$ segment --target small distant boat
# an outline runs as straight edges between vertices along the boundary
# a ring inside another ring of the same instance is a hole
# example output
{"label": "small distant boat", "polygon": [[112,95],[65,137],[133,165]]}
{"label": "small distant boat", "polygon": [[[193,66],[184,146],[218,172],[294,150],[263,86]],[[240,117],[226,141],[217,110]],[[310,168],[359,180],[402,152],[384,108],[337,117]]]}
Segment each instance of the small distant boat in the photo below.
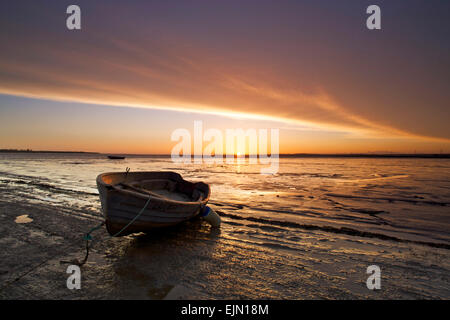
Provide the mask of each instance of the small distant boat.
{"label": "small distant boat", "polygon": [[112,160],[126,159],[125,158],[125,156],[118,156],[108,155],[107,157]]}
{"label": "small distant boat", "polygon": [[[132,233],[149,231],[154,228],[171,226],[190,219],[199,214],[205,215],[202,211],[205,207],[209,210],[206,206],[210,196],[210,186],[202,182],[195,183],[184,180],[178,173],[172,172],[114,172],[100,174],[97,178],[97,184],[103,213],[105,217],[107,231],[112,235],[123,236]],[[133,222],[140,212],[142,214]]]}

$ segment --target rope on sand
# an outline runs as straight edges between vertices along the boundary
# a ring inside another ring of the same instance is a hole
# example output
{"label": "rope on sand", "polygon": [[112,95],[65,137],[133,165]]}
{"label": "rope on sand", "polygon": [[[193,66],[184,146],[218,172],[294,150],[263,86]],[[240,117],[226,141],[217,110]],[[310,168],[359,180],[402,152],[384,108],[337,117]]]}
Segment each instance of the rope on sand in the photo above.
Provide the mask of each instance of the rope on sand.
{"label": "rope on sand", "polygon": [[[84,235],[83,239],[86,240],[86,254],[84,258],[81,262],[77,259],[74,259],[70,261],[65,260],[61,260],[59,264],[72,264],[80,266],[84,265],[87,262],[89,254],[89,241],[93,239],[91,233],[101,228],[107,221],[102,221],[99,225],[92,228],[89,232]],[[37,265],[31,268],[19,276],[15,278],[11,281],[4,283],[0,288],[1,293],[5,288],[18,281],[30,273],[44,265],[44,264],[60,255],[62,253],[58,253],[46,259]],[[133,224],[138,217],[143,213],[150,203],[151,197],[149,196],[148,200],[144,206],[136,216],[124,227],[118,232],[110,237],[116,237],[126,229],[132,224]],[[126,170],[125,177],[127,178],[130,168],[127,167]],[[76,242],[72,242],[65,247],[65,248],[73,245]]]}
{"label": "rope on sand", "polygon": [[87,261],[89,254],[89,240],[93,240],[92,239],[91,233],[97,230],[105,224],[105,221],[102,221],[99,225],[93,228],[85,235],[84,235],[83,239],[86,240],[86,254],[84,259],[83,259],[80,263],[78,259],[74,259],[69,261],[65,260],[61,260],[60,263],[61,264],[72,264],[80,266],[84,265]]}
{"label": "rope on sand", "polygon": [[[61,255],[63,253],[61,252],[54,254],[49,257],[41,262],[10,281],[8,281],[4,283],[0,287],[0,292],[14,283],[20,280],[27,275],[44,265],[49,261]],[[79,242],[79,239],[75,241],[71,242],[64,246],[63,248],[65,249],[72,246],[77,242]]]}
{"label": "rope on sand", "polygon": [[[92,228],[83,238],[86,242],[86,254],[84,258],[81,262],[77,259],[66,261],[63,260],[59,262],[62,264],[72,264],[80,266],[84,265],[87,262],[89,254],[89,241],[93,239],[91,235],[91,233],[101,228],[106,222],[107,221],[103,221],[102,223],[97,226]],[[148,200],[144,206],[136,216],[125,226],[119,231],[110,237],[116,237],[120,234],[136,221],[141,215],[143,213],[150,203],[151,197],[149,196]]]}

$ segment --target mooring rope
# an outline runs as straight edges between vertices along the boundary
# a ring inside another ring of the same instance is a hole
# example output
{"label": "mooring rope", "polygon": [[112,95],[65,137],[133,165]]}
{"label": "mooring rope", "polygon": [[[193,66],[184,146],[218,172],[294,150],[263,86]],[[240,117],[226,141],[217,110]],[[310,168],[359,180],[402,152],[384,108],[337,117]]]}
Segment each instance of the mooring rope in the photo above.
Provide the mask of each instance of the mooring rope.
{"label": "mooring rope", "polygon": [[[81,262],[77,259],[74,259],[69,261],[65,260],[61,260],[59,264],[72,264],[80,266],[84,265],[87,261],[89,256],[89,247],[90,249],[89,241],[93,240],[91,233],[101,228],[107,221],[102,221],[100,224],[94,227],[82,237],[86,242],[86,254],[84,258]],[[8,282],[3,284],[0,288],[0,292],[13,283],[20,280],[27,275],[40,267],[52,259],[56,258],[56,257],[62,253],[58,253],[48,258],[41,262],[37,265],[31,268],[19,276]],[[136,221],[142,214],[146,209],[150,203],[151,197],[150,195],[143,208],[140,211],[131,221],[118,232],[110,237],[116,237],[120,234]],[[125,178],[127,178],[130,168],[126,168]],[[76,242],[70,242],[65,248],[73,245]]]}
{"label": "mooring rope", "polygon": [[[0,287],[0,292],[1,292],[12,284],[20,280],[27,275],[44,265],[49,261],[65,253],[65,251],[63,252],[59,252],[55,254],[52,255],[38,264],[28,270],[24,272],[20,275],[10,281],[7,281],[3,283]],[[77,241],[73,241],[62,247],[65,249],[68,248],[72,246],[76,243],[79,242],[79,239],[75,240]]]}
{"label": "mooring rope", "polygon": [[[58,253],[54,254],[49,257],[33,267],[23,273],[10,281],[5,282],[0,288],[0,292],[15,282],[19,281],[24,277],[42,266],[51,260],[64,253],[62,251]],[[72,264],[80,266],[84,265],[87,261],[89,254],[89,240],[92,240],[92,236],[90,234],[94,231],[98,230],[102,226],[106,223],[103,220],[102,223],[95,227],[91,229],[88,233],[84,235],[83,239],[86,240],[86,254],[84,259],[80,262],[76,259],[69,261],[61,260],[59,264]],[[64,249],[70,247],[80,240],[76,240],[64,246]]]}
{"label": "mooring rope", "polygon": [[[89,241],[93,239],[91,235],[91,233],[101,228],[106,222],[107,221],[103,221],[102,223],[97,226],[92,228],[89,232],[84,235],[83,239],[86,240],[86,253],[85,257],[81,262],[77,259],[71,260],[70,261],[64,260],[60,261],[61,264],[72,264],[80,266],[84,265],[87,262],[89,254]],[[146,209],[150,203],[151,197],[150,195],[149,197],[143,208],[140,211],[130,222],[119,231],[110,237],[116,237],[120,234],[136,221],[142,214]]]}
{"label": "mooring rope", "polygon": [[149,204],[151,199],[151,197],[150,195],[146,203],[139,213],[124,227],[118,232],[111,237],[115,237],[117,236],[123,231],[131,225],[145,210]]}
{"label": "mooring rope", "polygon": [[89,254],[89,240],[93,240],[92,239],[91,233],[97,230],[102,227],[105,223],[105,221],[103,221],[97,226],[92,228],[89,232],[85,234],[83,238],[86,242],[86,254],[84,259],[83,259],[80,263],[78,259],[74,259],[69,261],[65,260],[61,260],[60,263],[61,264],[72,264],[80,266],[84,265],[87,261]]}

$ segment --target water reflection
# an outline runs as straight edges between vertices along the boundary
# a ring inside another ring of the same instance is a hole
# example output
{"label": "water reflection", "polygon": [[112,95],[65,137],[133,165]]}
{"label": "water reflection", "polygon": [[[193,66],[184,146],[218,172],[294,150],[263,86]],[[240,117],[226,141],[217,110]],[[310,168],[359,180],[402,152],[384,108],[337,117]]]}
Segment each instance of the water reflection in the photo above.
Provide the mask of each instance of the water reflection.
{"label": "water reflection", "polygon": [[135,234],[121,239],[117,239],[115,249],[111,250],[108,255],[117,257],[112,265],[115,275],[116,290],[125,296],[140,299],[163,299],[170,293],[174,300],[180,295],[188,295],[183,284],[187,279],[186,275],[191,275],[193,270],[201,270],[201,264],[207,262],[213,254],[217,243],[220,237],[220,229],[212,228],[198,217],[181,225],[163,229],[156,229],[152,232],[145,234]]}

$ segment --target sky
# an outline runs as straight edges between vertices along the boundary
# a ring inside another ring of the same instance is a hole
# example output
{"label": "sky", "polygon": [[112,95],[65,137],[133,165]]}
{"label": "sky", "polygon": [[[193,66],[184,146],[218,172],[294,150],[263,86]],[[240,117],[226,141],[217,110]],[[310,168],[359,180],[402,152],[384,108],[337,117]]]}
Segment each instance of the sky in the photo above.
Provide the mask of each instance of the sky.
{"label": "sky", "polygon": [[[205,128],[233,128],[280,129],[280,153],[419,152],[450,152],[449,104],[450,100],[450,21],[447,16],[450,8],[449,1],[375,1],[381,9],[381,30],[368,30],[366,9],[374,1],[263,1],[48,1],[2,1],[0,7],[0,148],[28,148],[36,150],[73,150],[124,153],[169,153],[175,142],[171,141],[171,133],[179,127],[193,131],[194,120],[202,120]],[[81,30],[67,30],[66,7],[76,3],[81,9]]]}

